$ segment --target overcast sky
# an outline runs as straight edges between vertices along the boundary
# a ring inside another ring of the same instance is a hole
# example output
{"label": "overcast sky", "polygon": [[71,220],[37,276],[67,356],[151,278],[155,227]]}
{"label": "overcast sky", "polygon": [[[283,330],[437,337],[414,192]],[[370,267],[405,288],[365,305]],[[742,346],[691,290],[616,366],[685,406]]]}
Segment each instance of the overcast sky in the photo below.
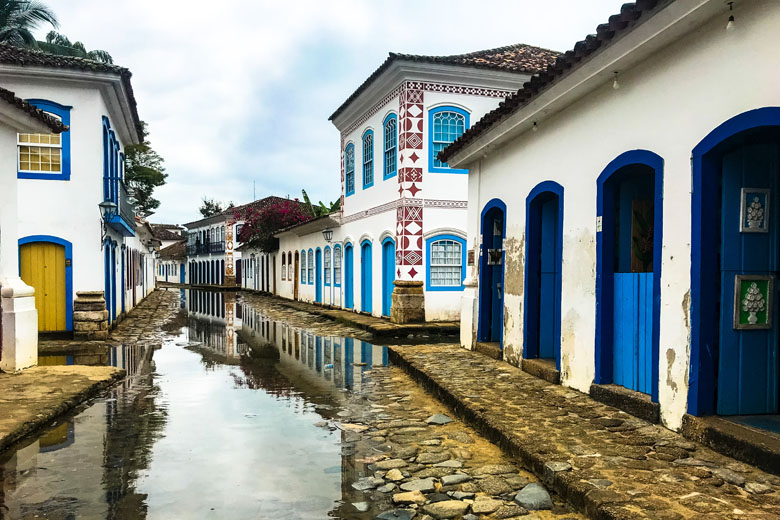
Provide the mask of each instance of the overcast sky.
{"label": "overcast sky", "polygon": [[522,42],[564,52],[621,8],[619,0],[461,0],[437,1],[415,0],[297,0],[293,1],[237,0],[217,2],[190,0],[44,0],[59,16],[61,32],[93,49],[108,50],[117,63],[130,69],[140,117],[149,124],[151,145],[165,158],[169,183],[155,193],[162,203],[152,222],[184,223],[196,219],[203,195],[238,204],[252,201],[254,180],[258,199],[268,195],[299,197],[303,187],[314,200],[332,201],[340,197],[339,134],[327,118],[384,59],[389,51],[433,55],[456,54]]}

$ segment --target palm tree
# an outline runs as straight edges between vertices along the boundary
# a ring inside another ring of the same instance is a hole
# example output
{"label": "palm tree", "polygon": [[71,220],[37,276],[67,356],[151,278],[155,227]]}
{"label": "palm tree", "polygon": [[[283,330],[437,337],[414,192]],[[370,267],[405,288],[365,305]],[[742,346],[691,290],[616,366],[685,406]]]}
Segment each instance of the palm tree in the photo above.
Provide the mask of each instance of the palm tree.
{"label": "palm tree", "polygon": [[41,24],[49,24],[56,28],[60,26],[53,11],[42,2],[35,0],[0,0],[0,42],[16,46],[37,47],[37,42],[32,33]]}
{"label": "palm tree", "polygon": [[68,37],[55,31],[50,31],[46,36],[46,42],[37,42],[38,46],[41,50],[50,54],[79,57],[88,59],[102,63],[113,64],[113,58],[107,51],[101,50],[95,50],[87,51],[83,43],[79,41],[71,42]]}

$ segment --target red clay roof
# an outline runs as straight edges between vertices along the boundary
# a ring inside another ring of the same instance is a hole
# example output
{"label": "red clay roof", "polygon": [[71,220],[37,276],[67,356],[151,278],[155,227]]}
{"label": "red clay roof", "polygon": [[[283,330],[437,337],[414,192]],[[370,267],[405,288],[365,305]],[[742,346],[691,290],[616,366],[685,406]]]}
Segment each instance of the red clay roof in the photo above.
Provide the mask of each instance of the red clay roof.
{"label": "red clay roof", "polygon": [[16,96],[13,92],[4,88],[0,87],[0,98],[14,106],[21,111],[26,113],[31,117],[40,121],[47,125],[54,133],[60,133],[68,130],[68,126],[63,124],[61,120],[52,116],[40,109]]}
{"label": "red clay roof", "polygon": [[137,105],[130,80],[132,75],[128,69],[117,65],[101,63],[86,59],[69,56],[59,56],[24,48],[17,47],[6,44],[0,44],[0,63],[21,66],[33,66],[77,70],[92,72],[112,73],[120,76],[129,98],[130,109],[138,140],[141,141],[143,134],[140,119],[137,112]]}
{"label": "red clay roof", "polygon": [[409,61],[498,70],[517,73],[535,73],[543,70],[559,56],[559,52],[523,44],[516,44],[498,48],[478,51],[464,54],[441,56],[432,56],[395,53],[391,52],[388,57],[346,100],[328,119],[333,120],[375,80],[396,61]]}
{"label": "red clay roof", "polygon": [[638,0],[637,2],[623,4],[620,13],[610,17],[607,23],[600,24],[596,30],[596,34],[592,34],[575,44],[573,49],[561,55],[543,71],[531,77],[530,81],[526,82],[520,90],[499,104],[497,108],[488,113],[449,146],[439,153],[438,158],[445,162],[491,128],[528,104],[548,87],[578,68],[586,59],[596,54],[617,37],[625,35],[674,0]]}
{"label": "red clay roof", "polygon": [[186,257],[186,242],[182,240],[171,245],[165,248],[160,250],[159,255],[159,259],[182,259]]}

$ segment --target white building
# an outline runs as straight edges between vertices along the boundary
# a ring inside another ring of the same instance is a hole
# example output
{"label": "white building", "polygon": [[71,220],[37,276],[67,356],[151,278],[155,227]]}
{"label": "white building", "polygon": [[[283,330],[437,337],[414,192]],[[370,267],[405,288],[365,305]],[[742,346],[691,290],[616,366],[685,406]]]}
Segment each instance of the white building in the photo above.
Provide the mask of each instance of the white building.
{"label": "white building", "polygon": [[73,303],[79,291],[105,291],[109,319],[111,323],[129,310],[153,287],[153,263],[149,278],[144,278],[147,258],[153,254],[152,247],[137,239],[135,211],[124,184],[124,146],[140,142],[141,130],[128,70],[118,66],[97,63],[82,59],[50,55],[0,44],[0,84],[60,120],[71,129],[59,135],[19,133],[17,146],[18,212],[18,250],[21,278],[35,289],[40,332],[69,332],[80,327],[74,324]]}
{"label": "white building", "polygon": [[0,371],[16,371],[37,364],[38,315],[35,306],[35,290],[21,279],[19,274],[18,229],[19,209],[17,190],[18,185],[16,155],[18,133],[54,132],[58,135],[67,128],[62,122],[18,98],[13,92],[0,87],[0,175],[0,363]]}
{"label": "white building", "polygon": [[185,284],[187,279],[186,268],[187,261],[186,250],[186,242],[182,240],[174,243],[160,250],[157,259],[157,267],[156,278],[158,282],[176,283]]}
{"label": "white building", "polygon": [[463,300],[462,341],[470,349],[480,342],[499,343],[505,360],[531,368],[538,357],[558,370],[562,384],[600,396],[616,386],[649,406],[667,427],[680,428],[687,414],[735,416],[779,413],[777,290],[780,235],[780,69],[774,65],[780,40],[780,3],[768,0],[727,2],[708,0],[631,3],[513,97],[511,101],[489,115],[441,155],[451,166],[469,169],[468,247],[481,262],[471,270]]}
{"label": "white building", "polygon": [[[341,173],[341,212],[300,225],[279,234],[280,246],[277,258],[276,292],[283,297],[336,306],[378,316],[391,316],[395,280],[410,282],[424,292],[424,319],[429,320],[457,320],[466,269],[467,170],[454,168],[435,159],[435,155],[537,72],[553,61],[558,53],[525,45],[511,46],[455,56],[420,56],[392,54],[330,117],[340,134]],[[324,239],[324,230],[333,232],[330,243]],[[422,304],[418,316],[423,317]]]}
{"label": "white building", "polygon": [[192,285],[241,286],[244,278],[242,256],[238,235],[244,223],[244,216],[249,212],[258,212],[267,205],[277,201],[287,200],[279,197],[271,196],[246,204],[228,209],[219,214],[185,224],[187,241],[186,249],[187,259],[187,281]]}

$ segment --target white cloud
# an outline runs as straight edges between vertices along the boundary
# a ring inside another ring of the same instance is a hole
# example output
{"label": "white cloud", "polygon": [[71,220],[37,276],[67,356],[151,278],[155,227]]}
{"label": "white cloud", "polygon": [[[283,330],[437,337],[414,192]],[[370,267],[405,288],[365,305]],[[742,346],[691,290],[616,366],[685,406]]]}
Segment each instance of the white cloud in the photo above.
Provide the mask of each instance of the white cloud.
{"label": "white cloud", "polygon": [[169,184],[157,191],[162,205],[152,220],[182,222],[194,219],[202,195],[242,203],[252,199],[252,181],[256,180],[258,197],[268,194],[299,196],[302,187],[315,199],[337,199],[339,187],[338,132],[326,119],[385,58],[389,50],[421,54],[454,54],[521,42],[566,51],[621,7],[617,0],[549,0],[542,2],[527,0],[453,0],[448,2],[345,0],[341,1],[301,0],[294,2],[239,0],[222,3],[174,0],[47,0],[60,18],[62,32],[92,48],[108,50],[118,63],[131,69],[141,117],[149,123],[152,145],[166,158]]}

